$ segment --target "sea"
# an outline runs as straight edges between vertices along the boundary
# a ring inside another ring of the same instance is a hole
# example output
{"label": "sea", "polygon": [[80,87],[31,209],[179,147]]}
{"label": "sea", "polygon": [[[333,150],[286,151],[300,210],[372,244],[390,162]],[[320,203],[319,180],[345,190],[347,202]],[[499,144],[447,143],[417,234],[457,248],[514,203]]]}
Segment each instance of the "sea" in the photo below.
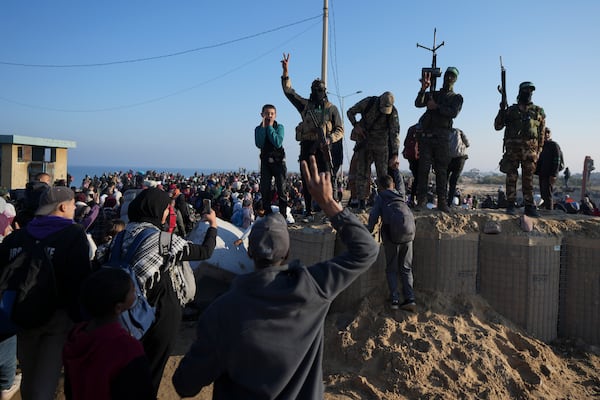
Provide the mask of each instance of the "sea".
{"label": "sea", "polygon": [[155,167],[137,166],[82,166],[70,165],[68,168],[68,173],[74,178],[70,186],[75,186],[76,188],[80,188],[86,175],[92,177],[96,176],[100,177],[104,174],[112,174],[116,172],[124,172],[132,171],[135,173],[140,172],[144,173],[148,171],[167,172],[176,174],[178,173],[186,177],[192,176],[196,173],[201,174],[207,174],[223,172],[230,172],[234,170],[222,170],[195,168],[179,168],[175,167],[171,168],[163,167],[159,168]]}

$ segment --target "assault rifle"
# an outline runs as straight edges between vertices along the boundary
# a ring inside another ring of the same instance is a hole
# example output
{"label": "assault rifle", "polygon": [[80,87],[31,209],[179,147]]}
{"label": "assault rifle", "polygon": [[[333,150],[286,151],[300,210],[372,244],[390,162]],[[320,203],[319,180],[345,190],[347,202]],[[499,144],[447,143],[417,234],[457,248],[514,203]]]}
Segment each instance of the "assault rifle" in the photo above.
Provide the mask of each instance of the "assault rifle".
{"label": "assault rifle", "polygon": [[434,92],[436,88],[436,82],[437,78],[441,77],[442,73],[441,74],[441,69],[437,67],[437,55],[436,51],[446,43],[443,42],[436,46],[436,30],[434,27],[434,35],[433,44],[432,48],[426,47],[417,43],[417,47],[423,48],[432,52],[432,63],[430,68],[426,67],[422,68],[422,77],[426,73],[431,73],[431,81],[430,92]]}
{"label": "assault rifle", "polygon": [[322,125],[318,123],[312,109],[308,111],[315,126],[319,131],[320,149],[327,167],[331,175],[332,183],[335,182],[334,170],[331,152],[330,147],[327,143],[326,133]]}
{"label": "assault rifle", "polygon": [[500,56],[501,78],[501,85],[498,85],[497,89],[501,94],[501,100],[500,107],[504,112],[508,106],[506,88],[506,70],[503,65],[502,60],[502,56]]}

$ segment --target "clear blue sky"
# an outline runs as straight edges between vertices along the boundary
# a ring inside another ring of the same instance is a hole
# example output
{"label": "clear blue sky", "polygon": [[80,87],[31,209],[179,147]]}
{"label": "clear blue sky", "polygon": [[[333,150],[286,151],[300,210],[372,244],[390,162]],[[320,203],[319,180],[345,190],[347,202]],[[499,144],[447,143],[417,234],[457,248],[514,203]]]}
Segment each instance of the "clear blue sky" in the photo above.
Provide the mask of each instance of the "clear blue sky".
{"label": "clear blue sky", "polygon": [[[293,133],[300,116],[283,95],[280,84],[282,52],[291,52],[290,73],[293,85],[300,94],[308,97],[310,82],[321,73],[322,21],[321,17],[280,29],[274,29],[322,14],[323,0],[287,1],[238,0],[214,2],[202,1],[31,1],[7,0],[0,2],[0,133],[74,140],[78,147],[69,151],[70,165],[147,166],[162,168],[258,169],[258,149],[254,146],[253,129],[260,121],[260,107],[269,102],[278,106],[277,120],[285,126],[289,170],[297,171],[298,146]],[[493,130],[493,120],[498,109],[499,55],[506,66],[509,103],[515,102],[519,82],[530,80],[538,87],[532,99],[546,110],[547,120],[572,172],[580,172],[586,154],[600,161],[597,130],[600,125],[599,76],[600,1],[489,1],[330,0],[328,90],[343,96],[344,110],[367,95],[378,95],[387,90],[394,92],[401,122],[401,139],[423,111],[414,107],[421,67],[431,64],[431,53],[416,47],[416,42],[431,47],[435,27],[438,41],[446,44],[438,50],[438,67],[455,66],[461,71],[455,90],[464,96],[464,106],[454,125],[464,130],[472,143],[465,170],[497,171],[502,145],[502,133]],[[196,51],[139,62],[129,62],[93,67],[32,67],[13,64],[98,64],[170,55],[189,50]],[[347,156],[351,155],[353,142],[346,140]],[[341,107],[340,97],[329,95],[331,101]],[[404,159],[400,168],[408,169]],[[351,127],[346,121],[347,137]]]}

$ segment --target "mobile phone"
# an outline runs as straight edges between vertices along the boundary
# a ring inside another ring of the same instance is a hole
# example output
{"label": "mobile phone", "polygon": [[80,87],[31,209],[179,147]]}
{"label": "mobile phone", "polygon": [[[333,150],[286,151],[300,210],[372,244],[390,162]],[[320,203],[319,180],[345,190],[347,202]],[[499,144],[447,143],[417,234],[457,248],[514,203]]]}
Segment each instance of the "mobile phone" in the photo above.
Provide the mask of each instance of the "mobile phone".
{"label": "mobile phone", "polygon": [[201,214],[209,214],[211,211],[211,200],[209,199],[203,199],[203,205]]}

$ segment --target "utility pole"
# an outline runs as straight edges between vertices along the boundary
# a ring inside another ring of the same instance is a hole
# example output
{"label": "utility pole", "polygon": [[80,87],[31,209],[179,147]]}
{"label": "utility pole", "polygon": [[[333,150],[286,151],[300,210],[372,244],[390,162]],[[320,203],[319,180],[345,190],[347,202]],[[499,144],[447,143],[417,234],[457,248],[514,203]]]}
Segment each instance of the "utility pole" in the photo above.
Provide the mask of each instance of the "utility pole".
{"label": "utility pole", "polygon": [[327,88],[327,54],[328,46],[327,48],[328,40],[328,0],[324,0],[323,13],[323,23],[322,46],[322,61],[321,76],[321,80]]}

